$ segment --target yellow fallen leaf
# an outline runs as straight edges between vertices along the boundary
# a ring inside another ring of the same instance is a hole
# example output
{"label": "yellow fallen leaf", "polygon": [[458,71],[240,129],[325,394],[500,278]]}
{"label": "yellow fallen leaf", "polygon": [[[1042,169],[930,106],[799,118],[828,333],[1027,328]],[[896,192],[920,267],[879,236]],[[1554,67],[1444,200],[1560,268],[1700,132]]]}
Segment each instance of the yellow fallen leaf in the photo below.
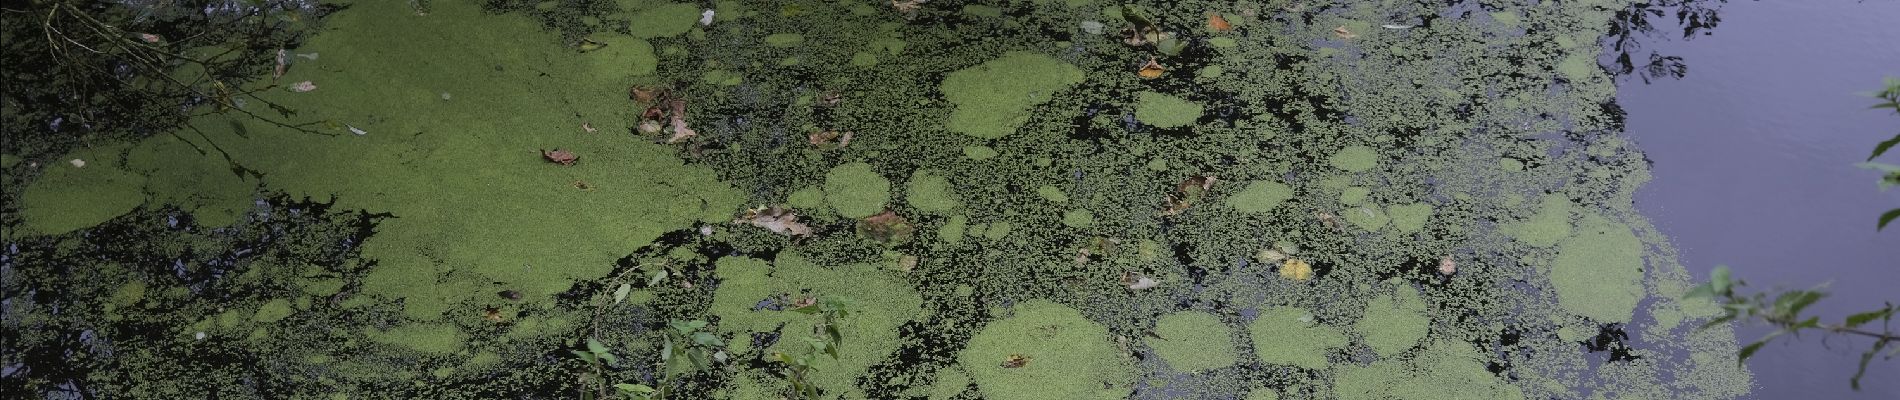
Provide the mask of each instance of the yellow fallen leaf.
{"label": "yellow fallen leaf", "polygon": [[1307,262],[1297,259],[1289,259],[1284,262],[1279,271],[1280,275],[1285,278],[1301,281],[1310,280],[1313,274],[1313,269]]}

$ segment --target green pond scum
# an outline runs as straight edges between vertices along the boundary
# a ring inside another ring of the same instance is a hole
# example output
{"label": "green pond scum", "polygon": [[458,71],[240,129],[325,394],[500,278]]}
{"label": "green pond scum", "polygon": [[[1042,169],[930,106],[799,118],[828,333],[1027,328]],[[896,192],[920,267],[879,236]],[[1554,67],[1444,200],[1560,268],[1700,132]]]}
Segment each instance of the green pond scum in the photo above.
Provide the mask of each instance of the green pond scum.
{"label": "green pond scum", "polygon": [[[1336,399],[1735,398],[1749,393],[1751,374],[1734,362],[1735,336],[1726,326],[1695,330],[1720,311],[1709,301],[1678,299],[1691,285],[1670,244],[1632,205],[1649,174],[1641,152],[1623,137],[1613,77],[1596,63],[1608,20],[1629,1],[1196,1],[1117,3],[1104,0],[922,1],[434,1],[359,1],[326,16],[281,77],[255,76],[242,86],[291,111],[297,130],[230,112],[202,113],[175,131],[48,154],[5,154],[4,363],[9,398],[585,398],[622,382],[667,387],[670,398],[780,399],[796,396],[774,354],[807,354],[835,334],[837,353],[815,355],[807,379],[824,399]],[[670,320],[702,320],[725,347],[707,369],[660,359]],[[849,298],[852,311],[835,324],[800,310],[815,299]],[[575,355],[592,337],[619,357],[598,369]],[[1170,55],[1139,39],[1144,25],[1186,46]]]}

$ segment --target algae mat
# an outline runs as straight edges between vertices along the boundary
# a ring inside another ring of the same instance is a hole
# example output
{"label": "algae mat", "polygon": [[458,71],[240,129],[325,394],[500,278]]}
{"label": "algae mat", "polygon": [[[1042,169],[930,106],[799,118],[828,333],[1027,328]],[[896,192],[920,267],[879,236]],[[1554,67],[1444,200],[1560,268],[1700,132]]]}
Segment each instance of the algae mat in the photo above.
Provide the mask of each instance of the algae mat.
{"label": "algae mat", "polygon": [[[1730,398],[1746,394],[1751,377],[1731,361],[1736,342],[1728,329],[1693,330],[1715,312],[1710,303],[1679,300],[1689,281],[1666,241],[1630,205],[1647,172],[1640,151],[1622,138],[1611,76],[1588,65],[1620,1],[1486,3],[1495,12],[1414,2],[1121,4],[1043,1],[961,5],[915,2],[719,2],[712,8],[656,1],[550,2],[511,8],[434,1],[426,14],[398,1],[360,3],[328,17],[283,77],[249,84],[305,124],[295,130],[229,114],[210,114],[173,133],[9,165],[9,201],[20,203],[5,258],[7,366],[21,368],[25,390],[121,397],[348,398],[575,398],[626,382],[665,387],[673,398],[781,398],[796,393],[778,354],[812,356],[806,379],[822,398],[1579,398],[1583,397]],[[703,321],[712,365],[700,370],[659,356],[680,338],[671,321]],[[822,298],[850,308],[836,324],[796,311]],[[1117,32],[1156,22],[1172,41],[1163,46]],[[597,366],[581,358],[591,339],[614,358]],[[831,330],[842,342],[834,357],[821,344]]]}

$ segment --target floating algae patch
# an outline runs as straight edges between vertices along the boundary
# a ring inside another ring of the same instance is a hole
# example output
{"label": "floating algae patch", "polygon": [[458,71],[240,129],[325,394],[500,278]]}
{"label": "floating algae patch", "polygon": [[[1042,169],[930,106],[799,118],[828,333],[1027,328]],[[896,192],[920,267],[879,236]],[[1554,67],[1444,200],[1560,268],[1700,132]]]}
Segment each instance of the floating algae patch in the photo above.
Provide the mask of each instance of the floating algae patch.
{"label": "floating algae patch", "polygon": [[641,38],[658,38],[674,36],[684,33],[693,28],[701,15],[701,11],[695,4],[685,3],[664,3],[635,11],[631,14],[628,30],[633,36]]}
{"label": "floating algae patch", "polygon": [[620,35],[600,35],[592,38],[606,47],[580,55],[587,60],[591,69],[587,75],[602,77],[623,77],[646,76],[654,73],[658,65],[658,60],[654,48],[650,42],[638,38]]}
{"label": "floating algae patch", "polygon": [[907,321],[921,317],[922,300],[915,290],[873,264],[857,264],[834,267],[821,266],[793,252],[784,252],[772,261],[728,256],[718,260],[715,272],[722,282],[711,303],[711,314],[719,317],[719,329],[746,337],[753,334],[777,333],[779,339],[769,348],[749,348],[752,344],[744,340],[733,342],[740,355],[766,355],[776,351],[794,354],[810,351],[805,339],[818,337],[822,317],[790,311],[796,301],[813,297],[828,299],[846,298],[852,310],[841,329],[845,346],[840,347],[838,360],[822,355],[816,356],[811,381],[831,392],[852,393],[855,379],[899,345],[897,327]]}
{"label": "floating algae patch", "polygon": [[1408,284],[1398,284],[1389,296],[1379,296],[1367,301],[1365,314],[1353,327],[1364,336],[1366,343],[1382,357],[1394,357],[1411,348],[1426,335],[1430,325],[1427,307],[1419,295],[1417,290]]}
{"label": "floating algae patch", "polygon": [[1136,119],[1159,128],[1177,128],[1191,124],[1201,116],[1204,110],[1202,105],[1173,95],[1151,92],[1143,92],[1137,95],[1135,115]]}
{"label": "floating algae patch", "polygon": [[206,153],[211,143],[191,142],[179,136],[160,135],[148,138],[133,148],[127,156],[126,169],[145,175],[145,192],[150,196],[148,202],[155,204],[167,204],[179,207],[190,213],[199,224],[207,226],[225,226],[236,222],[240,215],[253,207],[256,183],[244,177],[230,163]]}
{"label": "floating algae patch", "polygon": [[953,190],[947,178],[939,174],[928,171],[921,170],[914,173],[906,183],[905,194],[905,200],[911,207],[924,212],[940,214],[951,210],[961,205],[957,195]]}
{"label": "floating algae patch", "polygon": [[1571,231],[1571,216],[1574,205],[1569,199],[1560,194],[1547,194],[1541,198],[1537,213],[1523,221],[1510,223],[1502,226],[1501,231],[1529,245],[1541,247],[1548,247],[1569,236]]}
{"label": "floating algae patch", "polygon": [[1029,118],[1030,109],[1051,99],[1060,91],[1083,81],[1083,72],[1074,66],[1045,55],[1020,51],[1007,53],[997,58],[950,74],[944,78],[941,89],[945,98],[956,105],[949,117],[947,128],[951,131],[987,139],[1001,138],[1013,132]]}
{"label": "floating algae patch", "polygon": [[1239,211],[1249,213],[1267,213],[1293,197],[1293,189],[1286,184],[1274,181],[1255,181],[1247,184],[1243,189],[1227,198],[1226,203],[1231,207]]}
{"label": "floating algae patch", "polygon": [[849,218],[861,218],[873,215],[883,211],[890,197],[891,185],[888,180],[873,170],[871,165],[862,162],[839,165],[825,174],[825,199],[839,214]]}
{"label": "floating algae patch", "polygon": [[1645,267],[1643,256],[1644,245],[1631,231],[1629,227],[1594,214],[1588,214],[1582,220],[1575,235],[1563,240],[1557,257],[1550,267],[1550,280],[1557,293],[1559,303],[1566,309],[1601,323],[1630,322],[1634,310],[1644,296],[1643,282]]}
{"label": "floating algae patch", "polygon": [[20,194],[22,224],[17,234],[58,234],[96,225],[130,211],[146,201],[142,190],[146,177],[125,170],[123,158],[125,146],[109,146],[73,152],[59,158],[60,162],[47,165],[44,173]]}
{"label": "floating algae patch", "polygon": [[1412,233],[1417,232],[1424,228],[1432,213],[1432,205],[1424,203],[1409,204],[1392,206],[1387,208],[1388,213],[1391,218],[1394,230],[1401,233]]}
{"label": "floating algae patch", "polygon": [[1125,356],[1117,352],[1103,326],[1087,319],[1074,309],[1044,300],[1034,300],[1017,304],[1009,317],[991,322],[969,340],[967,347],[956,358],[975,382],[985,398],[1002,400],[1062,398],[1069,399],[1121,399],[1129,395],[1133,370]]}
{"label": "floating algae patch", "polygon": [[1274,307],[1261,310],[1255,320],[1247,325],[1256,355],[1261,361],[1270,364],[1287,365],[1310,369],[1324,369],[1328,367],[1328,356],[1333,350],[1347,345],[1348,338],[1336,329],[1316,322],[1314,315],[1305,309],[1290,307]]}
{"label": "floating algae patch", "polygon": [[1369,170],[1377,165],[1378,155],[1371,147],[1355,145],[1343,148],[1332,155],[1328,160],[1330,164],[1336,168],[1350,172],[1361,172]]}
{"label": "floating algae patch", "polygon": [[1499,379],[1497,375],[1487,370],[1484,361],[1489,358],[1467,343],[1440,341],[1431,345],[1423,352],[1408,360],[1390,359],[1374,362],[1367,366],[1341,366],[1334,378],[1333,390],[1338,399],[1347,400],[1450,399],[1490,399],[1501,400],[1526,399],[1525,395],[1516,387]]}
{"label": "floating algae patch", "polygon": [[1232,330],[1215,316],[1206,312],[1196,311],[1185,311],[1167,315],[1157,320],[1154,334],[1160,338],[1149,338],[1148,345],[1173,369],[1186,372],[1195,372],[1227,367],[1237,363],[1235,345],[1230,334]]}

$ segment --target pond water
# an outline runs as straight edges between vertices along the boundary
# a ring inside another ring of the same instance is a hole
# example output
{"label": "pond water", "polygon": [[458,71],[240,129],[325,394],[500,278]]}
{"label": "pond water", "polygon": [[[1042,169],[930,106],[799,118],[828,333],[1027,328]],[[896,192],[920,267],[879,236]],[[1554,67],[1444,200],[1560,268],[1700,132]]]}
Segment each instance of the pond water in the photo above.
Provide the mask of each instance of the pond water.
{"label": "pond water", "polygon": [[[1793,274],[1763,248],[1823,249],[1879,266],[1893,254],[1768,236],[1737,249],[1706,203],[1780,216],[1812,204],[1724,201],[1699,188],[1737,178],[1704,168],[1777,152],[1776,132],[1726,118],[1762,141],[1711,148],[1718,124],[1695,116],[1731,109],[1682,105],[1718,78],[1724,61],[1719,39],[1763,33],[1779,23],[1725,15],[1719,34],[1687,43],[1647,42],[1696,68],[1685,79],[1633,85],[1602,44],[1637,34],[1613,21],[1650,6],[1715,10],[1720,3],[1592,1],[1107,2],[1090,0],[968,1],[622,1],[358,2],[214,2],[203,9],[137,2],[5,14],[9,26],[69,26],[106,32],[7,49],[62,50],[70,43],[137,55],[233,61],[247,68],[206,74],[212,63],[120,64],[105,85],[153,97],[104,113],[8,107],[4,175],[0,369],[8,398],[167,398],[1276,399],[1773,398],[1845,386],[1844,359],[1762,353],[1835,369],[1812,372],[1735,364],[1737,328],[1696,329],[1720,308],[1683,295],[1714,261],[1733,264],[1754,282],[1811,282],[1818,276],[1866,276],[1828,304],[1865,304],[1892,271]],[[1845,166],[1879,138],[1881,120],[1847,115],[1864,103],[1802,101],[1855,137],[1800,140],[1813,149],[1788,162]],[[1863,170],[1815,170],[1789,177],[1839,180],[1827,189],[1870,209],[1891,201]],[[166,21],[207,13],[297,34],[227,39]],[[1824,214],[1761,226],[1862,227],[1872,213],[1835,205]],[[1768,70],[1869,90],[1881,70]],[[59,79],[8,78],[9,89],[61,88]],[[47,36],[8,27],[11,38]]]}
{"label": "pond water", "polygon": [[[1900,75],[1900,32],[1890,19],[1900,13],[1900,4],[1889,2],[1738,2],[1722,9],[1722,24],[1709,35],[1686,41],[1658,41],[1651,49],[1684,58],[1692,71],[1681,80],[1658,80],[1649,85],[1627,82],[1619,89],[1618,102],[1630,110],[1628,130],[1654,164],[1655,179],[1638,192],[1637,205],[1678,247],[1682,264],[1703,277],[1711,266],[1724,263],[1755,284],[1797,289],[1825,283],[1834,295],[1817,306],[1819,315],[1834,320],[1896,300],[1892,284],[1900,280],[1900,236],[1873,231],[1873,217],[1900,204],[1900,192],[1874,190],[1870,183],[1879,173],[1853,166],[1878,142],[1892,137],[1897,122],[1891,113],[1868,110],[1866,93],[1882,77]],[[1872,363],[1862,390],[1856,393],[1841,382],[1851,375],[1865,341],[1836,339],[1771,345],[1751,361],[1759,383],[1756,398],[1900,398],[1899,370],[1891,363]],[[1748,327],[1737,332],[1745,339],[1770,333],[1766,327]]]}

